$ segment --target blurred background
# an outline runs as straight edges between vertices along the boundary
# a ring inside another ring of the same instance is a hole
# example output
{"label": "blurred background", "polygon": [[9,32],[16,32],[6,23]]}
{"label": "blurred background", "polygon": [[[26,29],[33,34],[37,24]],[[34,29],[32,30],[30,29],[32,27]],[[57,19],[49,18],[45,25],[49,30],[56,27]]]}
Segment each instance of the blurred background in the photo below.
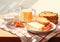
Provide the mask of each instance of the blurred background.
{"label": "blurred background", "polygon": [[42,11],[51,11],[60,13],[60,0],[0,0],[0,13],[6,13],[12,11],[17,11],[15,10],[19,11],[20,7],[31,8],[36,9],[36,13],[38,14]]}

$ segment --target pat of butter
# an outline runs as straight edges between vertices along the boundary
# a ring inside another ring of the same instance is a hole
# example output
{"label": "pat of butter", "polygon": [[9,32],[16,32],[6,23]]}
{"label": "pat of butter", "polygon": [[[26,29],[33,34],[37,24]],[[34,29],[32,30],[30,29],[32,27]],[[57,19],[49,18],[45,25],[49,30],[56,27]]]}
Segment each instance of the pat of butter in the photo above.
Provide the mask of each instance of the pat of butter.
{"label": "pat of butter", "polygon": [[37,22],[32,22],[28,23],[28,24],[36,28],[37,29],[44,27],[46,25],[41,24]]}

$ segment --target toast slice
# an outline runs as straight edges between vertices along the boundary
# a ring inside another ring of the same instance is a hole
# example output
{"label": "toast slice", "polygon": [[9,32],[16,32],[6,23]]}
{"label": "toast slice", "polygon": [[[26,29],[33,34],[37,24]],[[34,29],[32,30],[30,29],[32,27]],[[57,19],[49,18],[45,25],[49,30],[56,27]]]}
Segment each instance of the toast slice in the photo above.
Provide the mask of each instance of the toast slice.
{"label": "toast slice", "polygon": [[27,29],[34,30],[39,31],[37,30],[42,31],[42,28],[46,26],[37,22],[31,22],[26,24]]}
{"label": "toast slice", "polygon": [[48,25],[50,22],[47,18],[43,17],[35,17],[35,21],[45,25]]}
{"label": "toast slice", "polygon": [[58,13],[48,11],[44,11],[40,13],[39,14],[40,18],[41,16],[46,18],[50,21],[56,24],[58,23]]}

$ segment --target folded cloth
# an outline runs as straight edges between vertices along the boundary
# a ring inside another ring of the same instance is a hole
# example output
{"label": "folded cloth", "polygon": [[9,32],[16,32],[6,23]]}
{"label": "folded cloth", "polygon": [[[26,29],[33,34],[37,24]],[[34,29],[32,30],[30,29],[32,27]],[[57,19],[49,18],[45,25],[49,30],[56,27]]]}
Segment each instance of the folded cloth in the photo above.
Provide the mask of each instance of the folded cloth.
{"label": "folded cloth", "polygon": [[[22,34],[26,37],[24,38],[27,38],[27,42],[40,42],[38,41],[42,42],[46,42],[51,38],[57,34],[60,33],[60,27],[60,26],[56,27],[59,28],[59,29],[57,29],[54,31],[50,33],[46,34],[34,34],[30,32],[28,32],[26,28],[18,28],[18,32],[19,31],[17,34],[18,34],[18,35],[20,38],[22,37],[20,36],[19,36],[20,34],[19,33],[20,32]],[[23,41],[25,42],[24,39],[20,39]],[[19,29],[20,29],[21,30],[19,30]],[[23,31],[23,32],[22,33],[22,31]]]}
{"label": "folded cloth", "polygon": [[[3,19],[1,20],[0,19],[1,24],[0,22],[0,27],[7,31],[8,31],[18,36],[19,38],[20,36],[21,42],[46,42],[52,37],[56,35],[56,34],[60,32],[57,31],[60,31],[58,28],[56,31],[49,32],[51,33],[43,34],[36,34],[29,32],[28,32],[26,28],[14,27],[15,26],[5,25],[8,23],[4,21],[4,19]],[[53,32],[55,34],[52,36]],[[3,20],[3,23],[2,21]],[[60,28],[60,27],[59,26],[59,28]]]}

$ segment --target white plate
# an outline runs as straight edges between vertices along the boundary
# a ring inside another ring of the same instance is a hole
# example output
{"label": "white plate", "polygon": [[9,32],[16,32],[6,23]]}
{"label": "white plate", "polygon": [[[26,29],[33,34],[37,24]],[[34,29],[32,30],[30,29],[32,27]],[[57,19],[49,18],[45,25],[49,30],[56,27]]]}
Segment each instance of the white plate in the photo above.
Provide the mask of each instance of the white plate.
{"label": "white plate", "polygon": [[47,33],[52,31],[56,29],[56,25],[54,23],[50,22],[52,24],[52,28],[48,31],[41,31],[37,30],[39,31],[35,30],[27,29],[29,31],[33,33]]}

